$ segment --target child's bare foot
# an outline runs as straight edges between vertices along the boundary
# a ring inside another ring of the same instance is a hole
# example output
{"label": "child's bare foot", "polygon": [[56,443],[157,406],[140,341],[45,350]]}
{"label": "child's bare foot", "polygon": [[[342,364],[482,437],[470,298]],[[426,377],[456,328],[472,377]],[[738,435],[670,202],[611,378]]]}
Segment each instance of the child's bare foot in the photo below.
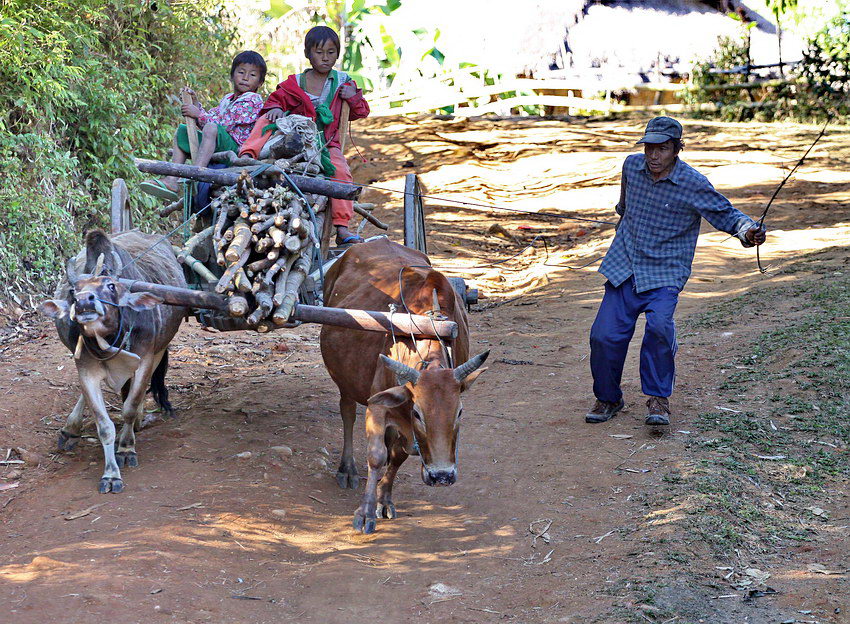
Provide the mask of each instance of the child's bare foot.
{"label": "child's bare foot", "polygon": [[362,243],[366,241],[363,238],[357,234],[352,233],[346,226],[337,226],[336,243],[339,245],[357,243]]}

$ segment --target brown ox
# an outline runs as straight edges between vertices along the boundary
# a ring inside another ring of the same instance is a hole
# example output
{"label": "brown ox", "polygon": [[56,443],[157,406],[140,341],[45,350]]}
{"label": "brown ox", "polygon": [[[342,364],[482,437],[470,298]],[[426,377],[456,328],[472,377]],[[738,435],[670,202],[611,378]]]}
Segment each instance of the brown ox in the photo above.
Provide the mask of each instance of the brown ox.
{"label": "brown ox", "polygon": [[395,305],[402,313],[425,314],[433,311],[435,291],[441,313],[458,324],[458,337],[446,346],[436,339],[423,339],[323,326],[321,333],[321,350],[325,364],[340,393],[340,410],[344,426],[344,449],[337,477],[340,487],[357,488],[359,480],[351,449],[357,402],[366,406],[368,479],[362,501],[354,516],[353,526],[364,533],[374,532],[377,517],[394,518],[396,513],[392,498],[392,487],[398,469],[409,455],[420,455],[422,480],[429,486],[448,486],[457,480],[457,439],[462,408],[461,395],[485,369],[480,368],[489,352],[469,358],[468,326],[464,308],[445,276],[432,268],[426,255],[383,239],[351,247],[325,276],[325,300],[327,306],[384,311]]}
{"label": "brown ox", "polygon": [[[88,404],[95,413],[98,435],[105,455],[105,470],[99,485],[99,492],[119,492],[124,488],[119,466],[138,466],[135,448],[135,432],[141,424],[145,394],[149,387],[166,414],[172,413],[164,378],[168,365],[167,348],[186,313],[185,308],[163,305],[160,298],[147,292],[131,293],[117,278],[122,277],[186,288],[182,269],[167,241],[136,231],[125,232],[110,238],[97,229],[86,236],[86,248],[67,263],[67,280],[60,284],[54,299],[43,302],[41,311],[54,319],[60,339],[74,354],[83,393],[59,435],[59,450],[71,450],[81,436],[83,407]],[[123,398],[122,416],[124,423],[115,449],[115,427],[108,414],[101,388],[103,380]]]}

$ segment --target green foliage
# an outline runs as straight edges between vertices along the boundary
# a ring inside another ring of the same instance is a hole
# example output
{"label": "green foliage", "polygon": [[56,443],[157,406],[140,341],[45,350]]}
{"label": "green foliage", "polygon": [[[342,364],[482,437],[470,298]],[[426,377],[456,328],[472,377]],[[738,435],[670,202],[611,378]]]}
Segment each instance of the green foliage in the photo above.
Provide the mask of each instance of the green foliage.
{"label": "green foliage", "polygon": [[844,14],[833,19],[811,39],[798,68],[799,75],[808,87],[808,107],[810,111],[831,109],[843,117],[850,114],[850,49],[850,14]]}
{"label": "green foliage", "polygon": [[272,19],[284,18],[293,13],[310,12],[310,21],[315,25],[327,25],[338,32],[343,43],[344,49],[341,54],[340,65],[357,83],[361,88],[372,89],[374,84],[363,72],[367,67],[367,56],[376,59],[378,67],[383,70],[386,78],[390,83],[394,74],[393,69],[398,67],[401,55],[401,50],[383,24],[379,25],[377,32],[369,33],[366,23],[371,16],[388,16],[401,6],[401,0],[386,0],[385,4],[367,4],[366,0],[354,0],[350,4],[341,0],[326,0],[323,4],[301,0],[293,0],[292,4],[278,0],[272,0],[266,16]]}
{"label": "green foliage", "polygon": [[366,6],[365,0],[354,0],[348,12],[339,16],[345,26],[346,31],[344,56],[341,61],[342,68],[354,78],[362,88],[373,89],[373,82],[364,75],[364,54],[371,53],[377,57],[379,67],[383,69],[388,81],[391,83],[394,71],[386,71],[398,67],[401,57],[401,50],[382,23],[379,28],[380,42],[373,42],[364,29],[364,19],[378,11],[387,16],[400,7],[401,0],[388,0],[385,5]]}
{"label": "green foliage", "polygon": [[766,4],[773,14],[778,19],[785,14],[796,10],[798,6],[798,0],[766,0]]}
{"label": "green foliage", "polygon": [[742,92],[735,90],[724,90],[721,86],[741,82],[741,75],[717,73],[718,71],[729,70],[749,64],[748,38],[746,33],[739,37],[722,37],[718,39],[718,46],[715,51],[714,56],[695,65],[693,69],[692,81],[693,89],[686,92],[685,101],[697,110],[700,104],[708,102],[715,104],[720,118],[726,121],[739,121],[742,116],[742,110],[739,100]]}
{"label": "green foliage", "polygon": [[[732,299],[684,322],[689,326],[715,333],[722,329],[745,329],[753,340],[725,362],[726,378],[718,387],[730,408],[699,414],[696,425],[701,434],[687,442],[695,464],[692,470],[680,470],[663,478],[678,499],[690,497],[693,512],[684,522],[689,534],[696,534],[721,557],[731,548],[745,545],[750,549],[767,549],[784,542],[812,539],[811,531],[799,522],[832,484],[850,475],[850,461],[844,447],[850,436],[850,325],[845,321],[850,298],[850,279],[829,254],[814,254],[796,265],[796,272],[812,274],[796,276],[793,285],[772,289],[770,297],[749,296]],[[758,316],[766,331],[753,334],[751,323]],[[776,492],[767,500],[757,493]],[[775,301],[792,302],[777,309]]]}
{"label": "green foliage", "polygon": [[[843,119],[850,115],[850,14],[846,13],[832,19],[808,41],[802,60],[790,74],[791,84],[784,84],[780,81],[755,89],[722,89],[723,85],[743,82],[745,77],[743,73],[719,74],[716,70],[726,70],[746,65],[749,59],[747,33],[737,38],[721,38],[713,56],[697,64],[693,71],[693,88],[686,95],[686,102],[691,105],[698,116],[708,116],[698,110],[702,103],[714,103],[717,111],[711,115],[727,121],[739,121],[751,119],[767,121],[784,119],[809,122],[823,121],[829,113]],[[770,7],[781,14],[792,12],[797,8],[795,0],[777,0]]]}
{"label": "green foliage", "polygon": [[[0,105],[0,173],[5,181],[0,192],[0,229],[6,237],[0,257],[0,269],[21,287],[47,288],[56,278],[63,260],[77,245],[82,229],[108,222],[109,193],[113,179],[123,176],[132,187],[140,177],[132,163],[133,156],[164,156],[179,117],[179,109],[167,98],[183,84],[192,84],[205,100],[216,98],[226,89],[234,30],[219,3],[209,0],[181,3],[109,0],[58,0],[49,4],[49,10],[29,0],[7,0],[0,18]],[[131,192],[137,224],[150,226],[152,202]]]}

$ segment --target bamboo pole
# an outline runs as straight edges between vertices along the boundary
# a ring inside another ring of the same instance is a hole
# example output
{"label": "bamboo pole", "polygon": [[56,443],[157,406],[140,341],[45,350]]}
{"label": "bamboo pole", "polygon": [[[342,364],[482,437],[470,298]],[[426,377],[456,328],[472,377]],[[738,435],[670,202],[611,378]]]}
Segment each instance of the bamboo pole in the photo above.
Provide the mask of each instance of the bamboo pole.
{"label": "bamboo pole", "polygon": [[[192,161],[195,162],[199,147],[197,135],[197,127],[195,119],[188,116],[184,116],[186,126]],[[183,104],[193,105],[194,103],[191,95],[184,90],[182,93],[182,100]]]}

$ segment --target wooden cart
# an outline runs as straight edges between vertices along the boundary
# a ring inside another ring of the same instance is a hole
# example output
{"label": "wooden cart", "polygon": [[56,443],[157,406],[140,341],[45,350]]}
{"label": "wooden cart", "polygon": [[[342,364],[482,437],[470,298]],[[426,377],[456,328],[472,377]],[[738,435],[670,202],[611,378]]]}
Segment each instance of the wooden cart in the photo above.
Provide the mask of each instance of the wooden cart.
{"label": "wooden cart", "polygon": [[[240,330],[265,331],[307,323],[328,324],[362,330],[386,332],[391,330],[408,335],[453,339],[457,332],[456,324],[449,321],[434,321],[421,316],[380,311],[347,310],[323,307],[322,302],[323,274],[345,249],[331,247],[330,210],[316,212],[315,230],[321,232],[319,252],[315,254],[308,276],[300,286],[297,303],[286,323],[256,325],[241,317],[233,317],[229,297],[215,292],[210,277],[219,277],[224,270],[216,262],[211,249],[206,249],[201,260],[178,253],[187,275],[187,282],[196,286],[192,290],[161,285],[123,280],[133,291],[148,291],[157,294],[168,304],[188,306],[200,324],[223,331]],[[222,169],[210,169],[164,162],[136,159],[140,171],[157,175],[174,175],[198,182],[208,182],[216,186],[234,185],[241,174],[261,171],[256,179],[259,186],[285,185],[315,205],[328,204],[330,198],[357,200],[361,187],[322,178],[285,174],[269,164],[253,164]],[[428,253],[422,186],[416,174],[410,174],[406,176],[403,207],[404,245]],[[116,180],[113,186],[111,213],[112,231],[116,233],[132,227],[127,188],[123,180]],[[462,278],[450,278],[453,287],[467,306],[477,302],[478,291],[468,288]],[[368,208],[357,208],[363,218],[380,227],[384,225],[368,213]],[[174,204],[161,210],[160,215],[166,215],[175,210]],[[188,221],[191,207],[183,209]]]}

